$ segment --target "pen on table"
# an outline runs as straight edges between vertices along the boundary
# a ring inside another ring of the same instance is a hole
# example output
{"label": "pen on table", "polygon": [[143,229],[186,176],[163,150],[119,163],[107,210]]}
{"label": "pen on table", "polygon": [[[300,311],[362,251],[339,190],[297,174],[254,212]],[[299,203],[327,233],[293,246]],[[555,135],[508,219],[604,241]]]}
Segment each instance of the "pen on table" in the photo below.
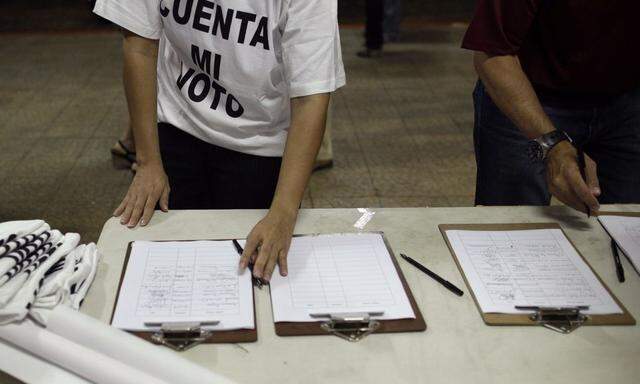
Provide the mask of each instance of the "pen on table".
{"label": "pen on table", "polygon": [[458,296],[463,296],[464,292],[448,281],[442,278],[424,266],[413,259],[406,255],[401,253],[401,257],[414,266],[441,284],[446,288]]}
{"label": "pen on table", "polygon": [[[260,290],[264,284],[263,280],[259,278],[253,277],[253,264],[249,263],[248,267],[252,275],[252,278]],[[236,239],[233,239],[232,242],[238,254],[241,256],[243,252],[243,248],[242,247]]]}
{"label": "pen on table", "polygon": [[617,243],[612,238],[611,243],[611,247],[615,264],[617,277],[618,277],[619,282],[623,282],[625,281],[624,270],[619,255]]}
{"label": "pen on table", "polygon": [[[586,165],[585,156],[584,152],[581,147],[577,147],[578,159],[579,170],[582,178],[585,182],[587,182],[586,175]],[[590,208],[586,203],[585,206],[587,213],[588,217],[591,217],[591,212]]]}

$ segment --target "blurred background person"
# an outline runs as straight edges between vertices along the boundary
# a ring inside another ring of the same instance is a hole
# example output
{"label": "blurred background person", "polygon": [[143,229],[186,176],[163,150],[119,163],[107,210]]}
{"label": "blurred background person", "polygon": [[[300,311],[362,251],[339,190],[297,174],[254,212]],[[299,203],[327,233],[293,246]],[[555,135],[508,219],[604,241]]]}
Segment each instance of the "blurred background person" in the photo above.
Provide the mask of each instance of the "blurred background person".
{"label": "blurred background person", "polygon": [[384,0],[384,7],[383,34],[385,43],[398,41],[400,37],[400,29],[402,18],[403,5],[401,0]]}
{"label": "blurred background person", "polygon": [[384,34],[383,30],[384,16],[385,0],[366,0],[365,4],[366,14],[365,37],[365,49],[357,53],[358,56],[364,58],[375,58],[381,56],[384,42]]}
{"label": "blurred background person", "polygon": [[[608,1],[480,0],[474,17],[463,41],[463,47],[475,51],[473,61],[479,77],[474,93],[475,115],[475,147],[477,167],[476,205],[549,205],[551,196],[580,211],[597,213],[600,203],[640,203],[640,58],[635,37],[640,36],[640,25],[636,20],[640,10],[640,2],[631,0]],[[586,153],[586,179],[580,174],[581,151]]]}

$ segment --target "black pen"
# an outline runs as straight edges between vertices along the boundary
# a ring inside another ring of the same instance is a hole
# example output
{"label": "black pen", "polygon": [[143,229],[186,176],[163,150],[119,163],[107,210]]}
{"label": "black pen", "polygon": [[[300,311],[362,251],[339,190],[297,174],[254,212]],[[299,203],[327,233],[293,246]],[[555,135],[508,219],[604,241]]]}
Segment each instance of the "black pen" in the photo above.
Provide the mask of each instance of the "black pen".
{"label": "black pen", "polygon": [[611,247],[615,264],[616,269],[616,273],[619,281],[621,283],[625,281],[624,270],[619,255],[617,243],[612,238],[611,243]]}
{"label": "black pen", "polygon": [[[585,156],[584,152],[581,147],[577,147],[579,170],[582,178],[587,184],[586,173],[586,163]],[[589,206],[585,203],[585,207],[587,212],[588,217],[591,217],[591,211]]]}
{"label": "black pen", "polygon": [[[253,277],[253,264],[249,262],[248,267],[249,268],[251,275],[252,273],[252,278],[255,284],[260,290],[264,284],[265,284],[263,280],[260,278]],[[243,248],[242,247],[236,239],[232,239],[232,242],[237,251],[238,255],[242,256],[243,252]]]}
{"label": "black pen", "polygon": [[458,296],[463,296],[464,292],[448,281],[442,278],[421,264],[406,255],[401,253],[401,257],[414,266],[441,284],[446,288]]}

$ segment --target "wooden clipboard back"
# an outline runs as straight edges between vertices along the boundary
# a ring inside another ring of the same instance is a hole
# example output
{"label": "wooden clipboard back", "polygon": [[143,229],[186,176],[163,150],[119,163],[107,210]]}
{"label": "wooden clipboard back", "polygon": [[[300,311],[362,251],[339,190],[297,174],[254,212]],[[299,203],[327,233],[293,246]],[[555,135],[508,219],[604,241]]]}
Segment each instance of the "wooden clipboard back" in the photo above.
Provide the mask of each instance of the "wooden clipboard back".
{"label": "wooden clipboard back", "polygon": [[[207,344],[212,343],[240,343],[257,342],[257,336],[256,315],[255,306],[255,295],[252,289],[253,308],[254,314],[254,329],[249,329],[222,331],[216,331],[207,341],[203,342]],[[130,256],[131,254],[133,242],[129,242],[121,274],[115,301],[111,315],[110,324],[112,324],[119,298],[120,292]],[[151,339],[153,332],[135,331],[126,331],[134,335],[151,342]],[[165,240],[157,242],[180,241],[202,241],[200,240]],[[208,241],[225,241],[223,240],[205,240]]]}
{"label": "wooden clipboard back", "polygon": [[[366,232],[369,233],[374,233],[382,235],[384,242],[403,287],[415,315],[416,319],[380,320],[380,327],[372,333],[419,332],[425,331],[427,326],[423,316],[417,304],[409,286],[400,268],[396,258],[383,232]],[[322,321],[316,322],[275,322],[275,333],[279,336],[300,336],[323,335],[331,335],[321,328]]]}
{"label": "wooden clipboard back", "polygon": [[633,217],[639,217],[640,219],[640,212],[622,212],[604,211],[600,211],[597,216],[614,216]]}
{"label": "wooden clipboard back", "polygon": [[[597,214],[598,217],[603,216],[614,216],[627,217],[640,218],[640,212],[626,212],[602,211]],[[635,264],[631,260],[629,256],[623,252],[622,253],[629,261],[631,265],[633,270],[639,274],[640,274],[640,268],[636,268]],[[598,221],[604,230],[614,242],[616,241],[614,237],[600,220]]]}
{"label": "wooden clipboard back", "polygon": [[472,289],[461,265],[446,234],[450,230],[489,231],[510,231],[525,230],[548,229],[560,229],[573,247],[592,272],[623,312],[622,314],[589,315],[584,325],[636,325],[635,319],[602,280],[587,261],[564,231],[558,223],[524,223],[521,224],[440,224],[439,228],[450,252],[473,298],[477,308],[484,322],[488,325],[539,325],[530,318],[528,314],[516,314],[486,313],[482,312],[480,305]]}

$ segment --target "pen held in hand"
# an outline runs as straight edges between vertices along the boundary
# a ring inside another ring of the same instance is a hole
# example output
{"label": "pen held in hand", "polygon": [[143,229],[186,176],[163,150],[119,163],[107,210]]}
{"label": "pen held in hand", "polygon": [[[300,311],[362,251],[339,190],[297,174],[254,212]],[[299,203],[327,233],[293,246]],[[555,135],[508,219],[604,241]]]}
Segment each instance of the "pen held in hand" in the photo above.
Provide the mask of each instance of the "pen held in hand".
{"label": "pen held in hand", "polygon": [[[253,276],[253,263],[249,262],[248,267],[252,276],[252,280],[253,280],[255,285],[260,289],[262,289],[262,286],[266,284],[261,278],[257,278]],[[244,251],[242,247],[236,239],[233,239],[232,242],[238,254],[238,255],[242,256],[243,251]]]}
{"label": "pen held in hand", "polygon": [[401,253],[401,257],[418,269],[432,278],[438,282],[446,288],[455,294],[459,296],[463,296],[464,292],[448,281],[442,278],[418,262],[406,255]]}

